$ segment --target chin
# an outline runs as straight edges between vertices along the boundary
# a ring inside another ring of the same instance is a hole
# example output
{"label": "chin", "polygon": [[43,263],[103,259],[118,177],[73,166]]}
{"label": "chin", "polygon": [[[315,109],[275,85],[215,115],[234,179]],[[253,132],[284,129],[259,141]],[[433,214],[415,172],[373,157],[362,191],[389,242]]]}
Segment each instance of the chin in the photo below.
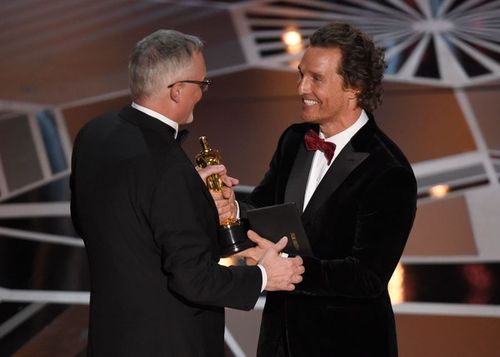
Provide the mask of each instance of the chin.
{"label": "chin", "polygon": [[316,124],[317,122],[317,118],[307,115],[302,114],[301,117],[302,121],[306,123]]}

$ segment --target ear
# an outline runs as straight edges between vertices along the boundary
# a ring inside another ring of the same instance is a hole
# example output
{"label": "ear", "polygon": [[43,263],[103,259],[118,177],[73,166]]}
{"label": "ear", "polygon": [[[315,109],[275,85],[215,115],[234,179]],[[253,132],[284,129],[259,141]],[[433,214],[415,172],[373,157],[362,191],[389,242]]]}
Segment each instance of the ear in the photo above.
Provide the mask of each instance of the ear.
{"label": "ear", "polygon": [[360,90],[356,88],[349,88],[347,89],[348,97],[351,100],[357,100],[358,96],[359,98]]}
{"label": "ear", "polygon": [[181,83],[179,83],[175,85],[170,89],[170,97],[173,102],[178,103],[181,101],[182,97],[182,91],[183,87]]}

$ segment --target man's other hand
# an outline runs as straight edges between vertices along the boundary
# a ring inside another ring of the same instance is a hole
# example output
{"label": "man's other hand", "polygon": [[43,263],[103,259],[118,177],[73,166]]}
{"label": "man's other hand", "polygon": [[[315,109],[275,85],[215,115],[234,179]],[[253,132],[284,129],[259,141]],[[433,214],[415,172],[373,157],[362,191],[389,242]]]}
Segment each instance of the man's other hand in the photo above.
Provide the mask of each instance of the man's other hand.
{"label": "man's other hand", "polygon": [[255,232],[250,229],[247,233],[248,238],[256,244],[256,246],[237,253],[236,256],[245,258],[246,265],[256,265],[257,263],[262,257],[267,249],[271,248],[275,245],[273,242],[262,237]]}
{"label": "man's other hand", "polygon": [[197,166],[196,165],[196,169],[204,182],[206,182],[207,178],[212,175],[217,174],[220,176],[225,186],[232,187],[238,184],[239,180],[235,178],[231,177],[227,175],[227,171],[224,165],[210,165],[204,168]]}
{"label": "man's other hand", "polygon": [[285,248],[288,240],[285,236],[283,238],[271,247],[266,250],[258,263],[262,265],[265,269],[267,274],[267,284],[264,290],[271,291],[275,291],[282,290],[291,291],[295,289],[295,284],[302,282],[302,275],[305,271],[302,258],[298,256],[291,258],[285,258],[280,256],[280,251]]}
{"label": "man's other hand", "polygon": [[225,186],[223,188],[221,192],[210,191],[218,211],[219,219],[220,223],[226,222],[230,218],[236,218],[237,212],[234,190],[230,188],[239,183],[238,179],[228,176],[224,165],[211,165],[204,168],[197,167],[196,169],[205,183],[208,177],[214,174],[219,174]]}

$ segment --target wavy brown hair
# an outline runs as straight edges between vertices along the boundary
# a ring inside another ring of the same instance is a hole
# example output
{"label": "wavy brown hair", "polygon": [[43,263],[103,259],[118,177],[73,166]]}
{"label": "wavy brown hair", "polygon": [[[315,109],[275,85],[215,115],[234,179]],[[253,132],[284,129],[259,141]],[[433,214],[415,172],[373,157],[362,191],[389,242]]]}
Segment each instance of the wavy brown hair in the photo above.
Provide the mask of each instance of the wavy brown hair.
{"label": "wavy brown hair", "polygon": [[384,72],[386,65],[384,58],[384,49],[376,47],[372,39],[362,32],[349,24],[345,23],[332,23],[321,28],[314,32],[310,39],[310,46],[324,48],[340,48],[342,55],[342,59],[340,68],[338,68],[338,74],[343,77],[345,87],[360,90],[357,98],[358,106],[369,112],[373,111],[382,103],[382,81]]}

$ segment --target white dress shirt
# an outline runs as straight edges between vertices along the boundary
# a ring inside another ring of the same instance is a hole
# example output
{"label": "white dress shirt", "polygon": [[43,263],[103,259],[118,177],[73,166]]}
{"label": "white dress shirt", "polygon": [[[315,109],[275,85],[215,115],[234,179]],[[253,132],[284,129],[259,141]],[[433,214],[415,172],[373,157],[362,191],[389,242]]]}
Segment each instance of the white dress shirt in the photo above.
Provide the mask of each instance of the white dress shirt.
{"label": "white dress shirt", "polygon": [[131,106],[136,109],[148,115],[157,119],[173,128],[175,130],[174,137],[176,140],[178,132],[179,126],[179,124],[178,123],[163,115],[155,111],[148,108],[142,106],[134,102],[132,102]]}
{"label": "white dress shirt", "polygon": [[310,170],[307,184],[304,197],[303,211],[305,210],[316,189],[330,167],[345,146],[358,131],[362,127],[368,122],[368,118],[364,110],[362,110],[361,114],[354,124],[341,132],[328,138],[320,131],[319,136],[326,141],[336,144],[336,146],[334,155],[329,165],[324,152],[317,150],[315,152]]}

